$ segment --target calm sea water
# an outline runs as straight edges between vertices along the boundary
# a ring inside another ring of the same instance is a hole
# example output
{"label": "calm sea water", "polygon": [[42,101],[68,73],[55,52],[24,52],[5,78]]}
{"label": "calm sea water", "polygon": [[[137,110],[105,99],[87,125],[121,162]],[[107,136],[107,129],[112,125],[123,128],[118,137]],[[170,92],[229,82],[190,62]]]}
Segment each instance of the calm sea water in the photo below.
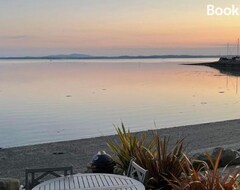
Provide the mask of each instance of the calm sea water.
{"label": "calm sea water", "polygon": [[114,134],[115,132],[113,124],[119,125],[123,121],[127,127],[134,131],[170,127],[239,118],[240,98],[240,92],[238,92],[238,77],[224,75],[214,69],[206,67],[180,65],[184,63],[190,63],[210,61],[214,61],[214,59],[142,59],[137,60],[56,60],[52,61],[44,60],[0,60],[0,147],[9,147],[48,142],[68,140]]}

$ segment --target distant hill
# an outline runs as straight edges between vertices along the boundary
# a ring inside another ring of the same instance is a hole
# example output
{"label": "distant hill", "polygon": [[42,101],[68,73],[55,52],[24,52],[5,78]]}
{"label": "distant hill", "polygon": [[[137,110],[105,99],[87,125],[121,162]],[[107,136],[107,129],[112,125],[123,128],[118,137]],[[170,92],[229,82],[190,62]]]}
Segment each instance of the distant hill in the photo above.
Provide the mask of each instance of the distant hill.
{"label": "distant hill", "polygon": [[126,55],[120,56],[95,56],[84,54],[60,54],[58,55],[52,55],[35,57],[33,56],[15,57],[0,57],[0,59],[146,59],[163,58],[161,59],[170,58],[219,58],[219,56],[215,55],[157,55],[141,56],[143,55],[135,56],[130,56]]}
{"label": "distant hill", "polygon": [[69,59],[67,58],[72,59],[70,58],[74,59],[83,58],[87,58],[92,57],[91,55],[83,54],[75,54],[77,53],[73,54],[65,55],[67,54],[52,55],[44,56],[41,58],[56,59]]}

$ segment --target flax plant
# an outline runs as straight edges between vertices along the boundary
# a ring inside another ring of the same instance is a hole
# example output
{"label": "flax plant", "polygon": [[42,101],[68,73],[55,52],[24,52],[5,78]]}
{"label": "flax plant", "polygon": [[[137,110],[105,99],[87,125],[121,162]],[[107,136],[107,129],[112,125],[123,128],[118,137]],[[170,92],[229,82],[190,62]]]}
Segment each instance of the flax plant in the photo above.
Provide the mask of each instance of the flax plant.
{"label": "flax plant", "polygon": [[180,140],[176,142],[172,149],[168,148],[170,147],[169,142],[170,138],[164,137],[162,140],[156,133],[154,139],[156,147],[155,152],[154,150],[153,155],[154,159],[150,160],[149,159],[150,163],[146,165],[146,167],[149,171],[150,176],[151,176],[148,182],[148,188],[155,189],[169,190],[172,189],[169,185],[166,179],[173,179],[173,176],[180,178],[184,168],[186,161],[183,154],[184,150],[183,144],[183,140]]}
{"label": "flax plant", "polygon": [[165,178],[172,179],[173,175],[174,176],[180,177],[182,172],[182,167],[186,163],[183,154],[184,149],[183,146],[183,140],[177,141],[175,145],[170,150],[169,138],[165,137],[161,139],[157,133],[153,133],[153,138],[149,141],[146,140],[146,133],[144,133],[140,136],[133,135],[130,131],[125,129],[123,123],[121,128],[116,127],[117,133],[119,138],[119,142],[108,141],[108,145],[110,148],[116,155],[118,159],[117,161],[122,168],[127,171],[131,158],[135,158],[136,163],[149,171],[149,178],[147,181],[147,188],[154,189],[160,188],[164,190],[172,189],[171,188]]}
{"label": "flax plant", "polygon": [[222,152],[220,151],[215,162],[215,164],[209,153],[206,154],[210,163],[210,166],[206,163],[202,161],[196,161],[200,163],[201,163],[202,167],[195,169],[192,162],[185,156],[186,161],[187,161],[184,168],[182,167],[184,172],[182,173],[184,174],[182,178],[178,178],[177,176],[173,176],[175,180],[171,180],[167,179],[169,183],[173,190],[239,190],[239,183],[238,179],[240,174],[239,170],[234,172],[232,175],[229,173],[224,175],[223,172],[221,173],[218,172],[218,168]]}
{"label": "flax plant", "polygon": [[107,144],[112,151],[114,152],[118,159],[116,161],[119,165],[124,171],[127,171],[130,161],[132,158],[136,158],[138,156],[135,154],[139,154],[139,151],[144,151],[148,150],[150,152],[154,147],[153,141],[147,142],[146,141],[146,134],[144,133],[140,136],[137,139],[137,136],[131,133],[130,130],[126,130],[124,125],[125,124],[121,123],[121,128],[115,126],[119,140],[119,142],[114,142],[109,140],[108,139]]}

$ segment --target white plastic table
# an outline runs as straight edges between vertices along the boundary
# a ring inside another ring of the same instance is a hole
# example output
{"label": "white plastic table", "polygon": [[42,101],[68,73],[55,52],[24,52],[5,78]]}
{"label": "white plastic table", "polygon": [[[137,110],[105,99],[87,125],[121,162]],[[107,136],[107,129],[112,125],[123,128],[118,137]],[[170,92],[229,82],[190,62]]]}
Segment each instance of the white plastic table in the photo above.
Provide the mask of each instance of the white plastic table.
{"label": "white plastic table", "polygon": [[134,179],[124,176],[111,174],[93,173],[87,173],[85,174],[78,174],[61,177],[49,180],[42,183],[33,188],[32,190],[91,190],[95,189],[102,190],[123,190],[121,189],[128,190],[145,190],[145,189],[144,185],[140,182]]}

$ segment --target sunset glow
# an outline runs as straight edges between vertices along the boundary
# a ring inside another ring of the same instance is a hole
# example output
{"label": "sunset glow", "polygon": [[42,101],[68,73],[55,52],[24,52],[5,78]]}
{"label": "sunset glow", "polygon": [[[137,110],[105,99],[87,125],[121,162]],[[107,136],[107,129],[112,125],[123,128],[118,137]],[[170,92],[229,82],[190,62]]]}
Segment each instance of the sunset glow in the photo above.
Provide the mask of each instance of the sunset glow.
{"label": "sunset glow", "polygon": [[[225,44],[228,43],[235,45],[237,39],[240,35],[240,16],[207,16],[206,11],[206,5],[213,1],[197,1],[183,0],[181,1],[173,0],[166,2],[162,0],[137,0],[129,1],[125,0],[121,1],[115,0],[97,0],[91,1],[83,0],[33,1],[27,0],[25,1],[2,1],[0,8],[0,23],[1,27],[0,34],[0,56],[37,55],[43,55],[57,53],[83,53],[95,55],[120,55],[127,54],[132,55],[147,54],[215,54],[224,53]],[[239,6],[238,1],[229,1],[219,0],[215,4],[219,6],[229,6],[234,3]]]}

